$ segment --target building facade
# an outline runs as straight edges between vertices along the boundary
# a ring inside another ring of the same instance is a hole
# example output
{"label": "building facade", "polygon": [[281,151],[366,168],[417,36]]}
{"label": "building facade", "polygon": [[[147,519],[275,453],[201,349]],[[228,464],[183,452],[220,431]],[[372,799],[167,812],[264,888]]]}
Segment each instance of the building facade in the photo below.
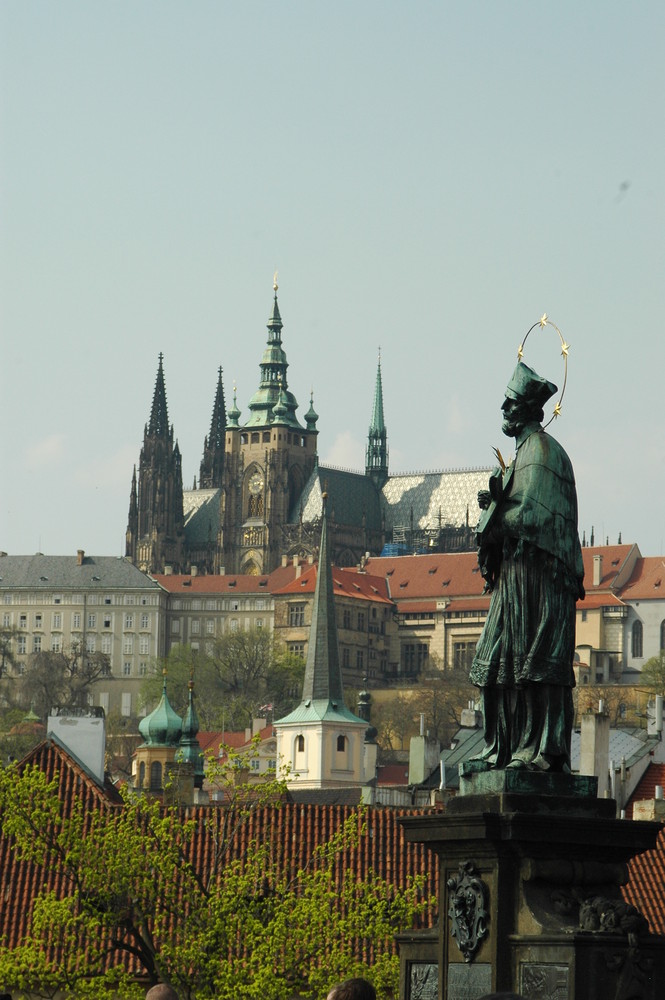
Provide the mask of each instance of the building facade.
{"label": "building facade", "polygon": [[159,585],[123,558],[88,556],[80,549],[76,556],[0,556],[0,596],[3,629],[10,630],[14,667],[8,668],[15,676],[23,674],[30,656],[43,652],[70,654],[76,650],[82,657],[103,654],[108,664],[89,691],[90,704],[102,707],[105,712],[130,717],[139,714],[139,688],[155,657],[161,655],[164,650],[166,594]]}

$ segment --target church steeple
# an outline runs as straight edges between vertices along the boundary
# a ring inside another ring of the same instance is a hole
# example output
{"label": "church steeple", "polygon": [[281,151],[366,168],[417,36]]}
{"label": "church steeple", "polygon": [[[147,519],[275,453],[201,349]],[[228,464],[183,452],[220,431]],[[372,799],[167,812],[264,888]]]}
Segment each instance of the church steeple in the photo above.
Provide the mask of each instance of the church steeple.
{"label": "church steeple", "polygon": [[268,323],[268,336],[267,345],[264,350],[260,366],[261,379],[259,388],[249,402],[250,415],[246,426],[266,427],[272,424],[275,405],[283,402],[286,407],[286,414],[280,413],[280,423],[302,430],[296,416],[298,404],[294,394],[288,391],[287,371],[288,364],[285,352],[282,346],[281,332],[283,326],[277,300],[277,291],[278,287],[276,279],[273,286],[274,298],[272,313]]}
{"label": "church steeple", "polygon": [[222,376],[222,367],[218,371],[218,379],[209,436],[205,437],[203,458],[200,466],[199,481],[199,488],[203,489],[220,488],[222,483],[224,465],[226,416]]}
{"label": "church steeple", "polygon": [[204,775],[204,759],[200,744],[197,738],[199,730],[199,721],[194,705],[194,681],[191,675],[188,686],[188,707],[182,723],[182,732],[179,755],[181,760],[192,765],[194,776],[194,784],[197,789],[202,787]]}
{"label": "church steeple", "polygon": [[312,613],[302,698],[303,702],[327,701],[330,707],[336,709],[344,707],[342,678],[339,655],[334,597],[334,593],[327,524],[326,497],[324,493],[322,525],[319,558]]}
{"label": "church steeple", "polygon": [[366,474],[372,478],[380,490],[388,479],[388,459],[387,432],[384,419],[381,365],[381,358],[379,352],[374,398],[366,454]]}

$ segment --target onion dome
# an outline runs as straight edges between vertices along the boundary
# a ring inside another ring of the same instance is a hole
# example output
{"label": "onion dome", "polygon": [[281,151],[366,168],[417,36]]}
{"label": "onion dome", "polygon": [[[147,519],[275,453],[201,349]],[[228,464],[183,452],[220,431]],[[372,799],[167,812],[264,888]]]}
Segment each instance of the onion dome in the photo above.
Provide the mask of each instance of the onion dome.
{"label": "onion dome", "polygon": [[234,384],[233,401],[233,407],[228,411],[227,418],[227,427],[239,427],[239,420],[241,413],[240,409],[237,406],[237,394],[236,387]]}
{"label": "onion dome", "polygon": [[151,746],[178,746],[182,732],[182,721],[170,704],[166,690],[166,672],[164,672],[163,692],[160,701],[154,711],[143,719],[139,724],[139,730],[145,741],[144,745]]}
{"label": "onion dome", "polygon": [[313,390],[310,395],[310,405],[309,409],[305,415],[305,419],[308,430],[315,430],[316,424],[319,418],[319,416],[314,409],[313,402]]}
{"label": "onion dome", "polygon": [[188,706],[182,724],[182,735],[180,741],[180,748],[178,759],[192,764],[194,772],[195,787],[202,788],[204,773],[204,757],[197,736],[199,729],[199,722],[194,705],[194,682],[192,677],[189,682]]}

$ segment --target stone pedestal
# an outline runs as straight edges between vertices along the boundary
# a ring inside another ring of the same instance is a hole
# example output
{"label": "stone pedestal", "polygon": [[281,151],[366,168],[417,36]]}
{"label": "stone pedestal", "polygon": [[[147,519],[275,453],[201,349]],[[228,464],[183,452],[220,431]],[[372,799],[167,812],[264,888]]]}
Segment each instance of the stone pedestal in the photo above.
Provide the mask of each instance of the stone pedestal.
{"label": "stone pedestal", "polygon": [[[446,813],[403,818],[406,839],[426,843],[440,858],[440,885],[438,952],[440,1000],[474,1000],[492,991],[514,991],[531,1000],[658,1000],[665,994],[665,940],[648,935],[645,918],[621,901],[620,887],[626,880],[628,859],[654,846],[659,828],[658,823],[615,820],[615,801],[595,798],[595,779],[517,771],[474,772],[462,766],[461,794],[449,803]],[[413,1000],[405,977],[403,1000]]]}

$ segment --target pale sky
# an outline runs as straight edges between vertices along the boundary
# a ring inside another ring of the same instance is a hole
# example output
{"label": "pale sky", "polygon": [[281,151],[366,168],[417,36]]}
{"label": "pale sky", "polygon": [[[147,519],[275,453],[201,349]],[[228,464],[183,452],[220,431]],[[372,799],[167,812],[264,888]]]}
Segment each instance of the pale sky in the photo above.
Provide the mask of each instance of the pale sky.
{"label": "pale sky", "polygon": [[[569,452],[577,476],[581,534],[637,543],[645,556],[665,553],[664,335],[661,325],[665,252],[665,7],[664,3],[416,2],[369,0],[278,2],[124,2],[4,0],[0,8],[0,319],[2,328],[0,549],[14,553],[123,555],[130,483],[149,415],[159,352],[163,350],[169,414],[182,450],[185,488],[197,474],[212,411],[218,366],[223,366],[227,409],[237,382],[241,422],[258,381],[276,267],[291,388],[305,414],[313,388],[322,461],[362,470],[380,345],[391,472],[490,466],[493,445],[509,456],[512,444],[501,435],[500,403],[525,331],[546,311],[570,345],[568,381],[560,418],[549,428]],[[561,386],[564,368],[555,331],[531,333],[524,360]]]}

